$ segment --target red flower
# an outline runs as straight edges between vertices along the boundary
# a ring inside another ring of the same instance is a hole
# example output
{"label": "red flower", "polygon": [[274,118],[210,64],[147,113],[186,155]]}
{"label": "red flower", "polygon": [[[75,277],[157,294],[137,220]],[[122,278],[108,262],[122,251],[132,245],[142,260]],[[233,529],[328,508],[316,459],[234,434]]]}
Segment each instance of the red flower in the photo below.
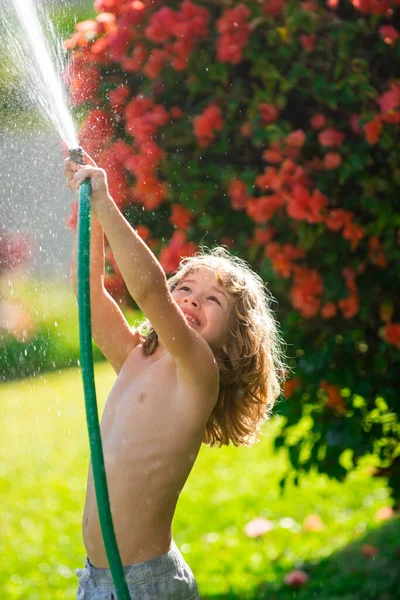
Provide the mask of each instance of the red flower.
{"label": "red flower", "polygon": [[343,398],[340,393],[340,387],[336,385],[330,383],[322,379],[321,384],[321,388],[324,389],[328,397],[328,402],[327,400],[326,406],[331,409],[336,411],[341,414],[345,413],[346,407],[345,402]]}
{"label": "red flower", "polygon": [[288,398],[292,396],[295,391],[299,388],[301,383],[299,378],[292,378],[285,381],[283,387],[283,392],[284,396]]}
{"label": "red flower", "polygon": [[222,62],[230,62],[233,64],[237,64],[241,62],[243,58],[243,49],[247,43],[250,31],[249,25],[246,20],[251,14],[249,8],[242,4],[240,4],[233,8],[225,10],[222,16],[217,20],[216,25],[217,30],[220,35],[217,41],[217,59]]}
{"label": "red flower", "polygon": [[288,145],[291,146],[298,148],[302,148],[304,145],[306,140],[306,136],[303,130],[297,130],[292,132],[287,136],[285,140]]}
{"label": "red flower", "polygon": [[372,145],[376,144],[380,138],[382,127],[382,123],[381,118],[378,116],[371,121],[365,124],[363,128],[367,142]]}
{"label": "red flower", "polygon": [[290,244],[279,245],[278,243],[269,243],[265,249],[265,256],[271,260],[275,272],[279,275],[286,278],[290,276],[294,266],[293,261],[304,258],[305,254],[305,251]]}
{"label": "red flower", "polygon": [[305,50],[312,51],[314,48],[316,37],[315,33],[312,35],[302,35],[300,36],[300,40],[301,44]]}
{"label": "red flower", "polygon": [[129,86],[125,85],[120,85],[114,89],[109,91],[108,95],[111,108],[117,113],[120,114],[122,113],[123,107],[126,101],[130,95],[130,90]]}
{"label": "red flower", "polygon": [[339,147],[343,142],[345,138],[345,134],[333,128],[329,128],[319,133],[318,138],[320,144],[325,147]]}
{"label": "red flower", "polygon": [[378,0],[350,0],[355,9],[360,11],[360,12],[365,14],[384,15],[387,11],[391,5],[385,0],[384,1]]}
{"label": "red flower", "polygon": [[294,266],[294,284],[290,293],[292,304],[304,317],[309,318],[314,317],[318,312],[320,308],[321,302],[320,296],[322,295],[324,290],[322,277],[316,270],[312,270],[304,266]]}
{"label": "red flower", "polygon": [[271,219],[279,208],[285,205],[285,199],[280,195],[271,195],[269,196],[263,196],[256,198],[249,198],[247,202],[247,214],[257,223],[263,223]]}
{"label": "red flower", "polygon": [[347,297],[343,299],[339,300],[338,305],[342,311],[343,315],[346,319],[350,319],[358,313],[359,309],[359,300],[358,295],[351,294]]}
{"label": "red flower", "polygon": [[228,189],[228,195],[231,201],[231,206],[233,210],[241,210],[246,208],[247,202],[249,197],[245,183],[239,179],[234,179],[229,182]]}
{"label": "red flower", "polygon": [[108,113],[102,110],[92,110],[88,116],[80,130],[79,137],[80,144],[85,150],[89,154],[96,159],[104,145],[112,139],[114,134],[114,130],[113,123]]}
{"label": "red flower", "polygon": [[278,150],[274,150],[272,149],[270,150],[265,150],[263,153],[263,159],[267,162],[274,164],[279,164],[282,160],[282,155]]}
{"label": "red flower", "polygon": [[70,80],[70,86],[69,91],[72,105],[77,106],[91,100],[96,96],[100,82],[100,74],[96,65],[85,65],[77,59],[74,62],[74,67],[70,67],[75,69],[71,71],[72,77]]}
{"label": "red flower", "polygon": [[362,133],[362,129],[359,123],[359,115],[355,113],[353,113],[350,118],[349,123],[351,128],[354,133],[360,134]]}
{"label": "red flower", "polygon": [[134,137],[138,144],[145,144],[151,141],[156,133],[159,127],[166,124],[169,118],[168,113],[163,106],[153,104],[152,100],[141,95],[138,95],[127,104],[124,111],[125,117],[125,131]]}
{"label": "red flower", "polygon": [[222,113],[219,107],[214,105],[210,105],[204,110],[202,114],[194,118],[194,132],[198,142],[201,147],[208,146],[215,138],[215,131],[222,131],[224,120],[223,122]]}
{"label": "red flower", "polygon": [[95,0],[94,5],[95,10],[98,12],[104,12],[118,14],[120,10],[122,5],[121,0]]}
{"label": "red flower", "polygon": [[270,124],[278,120],[279,114],[279,110],[275,106],[265,103],[261,103],[258,108],[261,118],[263,124],[266,125]]}
{"label": "red flower", "polygon": [[343,231],[343,237],[351,242],[350,243],[351,249],[354,250],[356,249],[360,241],[365,235],[365,229],[359,226],[354,223],[347,223]]}
{"label": "red flower", "polygon": [[306,188],[299,184],[295,184],[293,187],[292,192],[288,197],[287,210],[287,214],[294,219],[299,220],[305,220],[310,223],[316,223],[324,221],[320,212],[326,208],[328,201],[327,197],[322,194],[319,190],[314,190],[311,196],[309,192]]}
{"label": "red flower", "polygon": [[318,130],[325,126],[326,122],[326,117],[322,114],[316,114],[311,120],[311,124],[312,128]]}
{"label": "red flower", "polygon": [[340,154],[338,153],[327,153],[324,158],[324,167],[328,170],[333,170],[338,168],[342,163],[342,158]]}
{"label": "red flower", "polygon": [[330,211],[328,215],[325,219],[325,223],[328,229],[332,231],[339,231],[342,227],[346,226],[351,223],[351,220],[354,215],[352,212],[346,210],[340,209],[335,209]]}
{"label": "red flower", "polygon": [[397,41],[399,37],[399,33],[393,26],[389,25],[384,25],[379,28],[379,33],[384,42],[390,45]]}
{"label": "red flower", "polygon": [[148,78],[153,79],[157,77],[160,73],[167,62],[169,58],[168,53],[161,49],[156,48],[151,52],[149,57],[145,65],[142,70],[143,72]]}
{"label": "red flower", "polygon": [[335,304],[331,302],[327,302],[321,309],[321,314],[322,318],[326,320],[332,318],[337,315],[337,310]]}
{"label": "red flower", "polygon": [[135,32],[133,28],[119,26],[115,34],[111,36],[108,47],[108,52],[109,58],[115,62],[123,62],[127,57],[127,53],[130,49],[134,41],[136,36]]}
{"label": "red flower", "polygon": [[151,41],[155,43],[162,43],[166,41],[170,38],[177,18],[175,11],[168,7],[164,6],[153,14],[145,31],[145,36]]}
{"label": "red flower", "polygon": [[186,241],[186,233],[182,231],[175,231],[172,236],[170,243],[162,248],[160,255],[160,263],[166,273],[171,273],[177,270],[181,259],[186,256],[191,256],[198,249],[194,243]]}
{"label": "red flower", "polygon": [[265,14],[272,17],[277,17],[281,15],[285,6],[285,1],[283,0],[268,0],[267,2],[263,3],[262,9],[264,13]]}
{"label": "red flower", "polygon": [[271,240],[275,234],[275,229],[271,227],[264,229],[260,227],[256,227],[254,231],[254,241],[258,244],[264,245],[271,241]]}
{"label": "red flower", "polygon": [[377,102],[380,106],[382,114],[383,113],[400,106],[400,83],[391,82],[390,86],[390,90],[383,93],[377,100]]}
{"label": "red flower", "polygon": [[124,164],[126,160],[134,154],[134,149],[132,146],[121,140],[119,140],[110,146],[109,150],[112,151],[116,159],[122,164]]}
{"label": "red flower", "polygon": [[248,122],[243,123],[240,128],[240,131],[244,138],[245,137],[249,137],[251,136],[253,131],[251,123],[247,121]]}
{"label": "red flower", "polygon": [[329,8],[333,10],[337,10],[337,9],[339,5],[339,0],[326,0],[326,3]]}
{"label": "red flower", "polygon": [[112,196],[119,208],[122,208],[129,199],[128,188],[128,183],[124,171],[121,167],[121,162],[118,155],[115,151],[115,145],[113,145],[99,155],[97,162],[99,167],[104,169],[107,173],[107,177],[110,194]]}
{"label": "red flower", "polygon": [[384,337],[387,342],[388,343],[395,346],[400,351],[400,323],[388,323],[384,329]]}
{"label": "red flower", "polygon": [[124,70],[129,72],[136,71],[140,70],[147,58],[149,53],[143,44],[138,43],[135,47],[131,56],[126,57],[122,60],[121,65]]}
{"label": "red flower", "polygon": [[[277,191],[281,190],[284,184],[284,177],[278,173],[277,169],[273,167],[267,167],[264,171],[264,173],[256,177],[255,183],[260,189],[265,190],[272,189],[270,190]],[[281,171],[283,173],[283,165]]]}
{"label": "red flower", "polygon": [[387,265],[387,260],[385,255],[381,247],[380,239],[376,236],[371,236],[368,241],[368,254],[371,262],[384,269]]}
{"label": "red flower", "polygon": [[183,112],[181,108],[178,106],[172,106],[170,110],[170,114],[171,118],[175,119],[179,119],[180,118],[183,116]]}
{"label": "red flower", "polygon": [[157,177],[149,173],[145,177],[147,178],[141,178],[137,180],[135,185],[132,189],[134,200],[141,203],[146,210],[153,210],[161,205],[167,196],[167,192],[165,184],[160,181]]}
{"label": "red flower", "polygon": [[192,212],[188,209],[179,204],[175,203],[171,205],[172,213],[168,221],[173,224],[178,229],[186,230],[190,223],[192,219]]}
{"label": "red flower", "polygon": [[208,29],[209,11],[205,7],[201,7],[187,0],[181,4],[181,11],[175,11],[168,7],[163,7],[153,14],[151,18],[148,26],[145,30],[145,34],[148,39],[156,43],[164,43],[164,50],[169,57],[172,66],[177,70],[181,70],[185,69],[192,51],[198,41],[208,36]]}
{"label": "red flower", "polygon": [[151,232],[149,228],[147,226],[143,225],[138,225],[134,227],[137,233],[143,240],[143,241],[147,242],[151,236]]}

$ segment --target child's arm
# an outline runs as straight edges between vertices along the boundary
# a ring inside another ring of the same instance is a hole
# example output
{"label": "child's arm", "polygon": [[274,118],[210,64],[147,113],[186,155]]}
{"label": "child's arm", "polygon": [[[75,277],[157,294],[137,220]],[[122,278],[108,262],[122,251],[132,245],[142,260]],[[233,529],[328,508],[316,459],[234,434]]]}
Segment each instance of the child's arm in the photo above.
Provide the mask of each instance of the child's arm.
{"label": "child's arm", "polygon": [[[96,218],[92,215],[91,234],[90,263],[90,291],[92,336],[101,351],[118,374],[129,353],[140,341],[139,333],[129,325],[118,305],[104,287],[104,236],[101,226]],[[71,278],[74,291],[77,297],[77,233],[75,236],[71,267]]]}
{"label": "child's arm", "polygon": [[[96,218],[92,215],[90,250],[90,291],[92,336],[101,351],[118,374],[129,353],[140,341],[139,333],[129,325],[118,305],[104,287],[104,235],[100,224]],[[71,284],[77,297],[77,255],[78,237],[76,232],[74,242],[71,264]],[[66,161],[65,172],[68,183],[72,178],[69,161]]]}
{"label": "child's arm", "polygon": [[156,331],[161,342],[174,359],[182,375],[199,385],[215,390],[218,383],[219,372],[213,353],[205,340],[189,326],[183,314],[168,289],[166,276],[160,264],[152,252],[126,220],[115,204],[108,192],[105,172],[85,165],[74,177],[73,184],[77,189],[84,179],[90,178],[92,185],[92,209],[103,227],[128,290],[140,308],[149,320]]}

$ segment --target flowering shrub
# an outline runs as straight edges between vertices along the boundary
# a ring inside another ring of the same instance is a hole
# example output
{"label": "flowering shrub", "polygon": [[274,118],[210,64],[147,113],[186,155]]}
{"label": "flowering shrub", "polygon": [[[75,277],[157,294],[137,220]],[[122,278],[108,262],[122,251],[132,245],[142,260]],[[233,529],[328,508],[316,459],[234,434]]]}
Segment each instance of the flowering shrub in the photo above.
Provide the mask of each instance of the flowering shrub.
{"label": "flowering shrub", "polygon": [[[374,451],[381,461],[376,474],[386,474],[397,498],[400,494],[399,410],[400,290],[400,214],[398,143],[400,136],[400,0],[329,0],[324,4],[311,1],[278,0],[218,1],[96,0],[97,19],[77,24],[75,33],[66,43],[71,52],[70,86],[72,103],[88,111],[81,130],[81,142],[108,172],[112,196],[155,253],[168,274],[177,267],[180,257],[192,253],[198,243],[224,243],[254,266],[280,301],[277,316],[281,322],[294,374],[285,385],[286,400],[279,407],[287,421],[275,444],[287,447],[292,464],[300,472],[318,463],[320,470],[342,479],[364,454]],[[304,415],[308,430],[294,436],[292,428]],[[120,278],[116,265],[109,264],[110,286]]]}

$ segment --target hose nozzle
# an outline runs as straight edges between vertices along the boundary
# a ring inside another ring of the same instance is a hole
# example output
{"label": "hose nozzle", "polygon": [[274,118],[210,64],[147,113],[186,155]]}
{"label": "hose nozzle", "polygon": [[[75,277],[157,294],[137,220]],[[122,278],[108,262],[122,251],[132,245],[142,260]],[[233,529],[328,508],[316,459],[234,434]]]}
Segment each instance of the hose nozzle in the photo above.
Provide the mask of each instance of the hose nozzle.
{"label": "hose nozzle", "polygon": [[69,158],[74,162],[79,165],[84,165],[84,156],[82,147],[78,147],[76,148],[70,149],[68,150]]}

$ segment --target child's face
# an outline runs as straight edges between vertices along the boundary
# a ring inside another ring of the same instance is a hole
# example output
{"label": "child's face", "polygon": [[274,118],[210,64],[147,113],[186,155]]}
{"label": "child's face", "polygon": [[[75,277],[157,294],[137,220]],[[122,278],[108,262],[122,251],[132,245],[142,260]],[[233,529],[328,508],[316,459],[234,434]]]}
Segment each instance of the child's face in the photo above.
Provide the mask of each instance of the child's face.
{"label": "child's face", "polygon": [[[213,351],[223,348],[227,341],[229,329],[229,319],[234,302],[233,298],[217,281],[213,273],[206,271],[195,271],[190,273],[180,282],[172,293],[172,295],[186,317],[189,324],[206,340]],[[195,320],[191,319],[191,315]]]}

